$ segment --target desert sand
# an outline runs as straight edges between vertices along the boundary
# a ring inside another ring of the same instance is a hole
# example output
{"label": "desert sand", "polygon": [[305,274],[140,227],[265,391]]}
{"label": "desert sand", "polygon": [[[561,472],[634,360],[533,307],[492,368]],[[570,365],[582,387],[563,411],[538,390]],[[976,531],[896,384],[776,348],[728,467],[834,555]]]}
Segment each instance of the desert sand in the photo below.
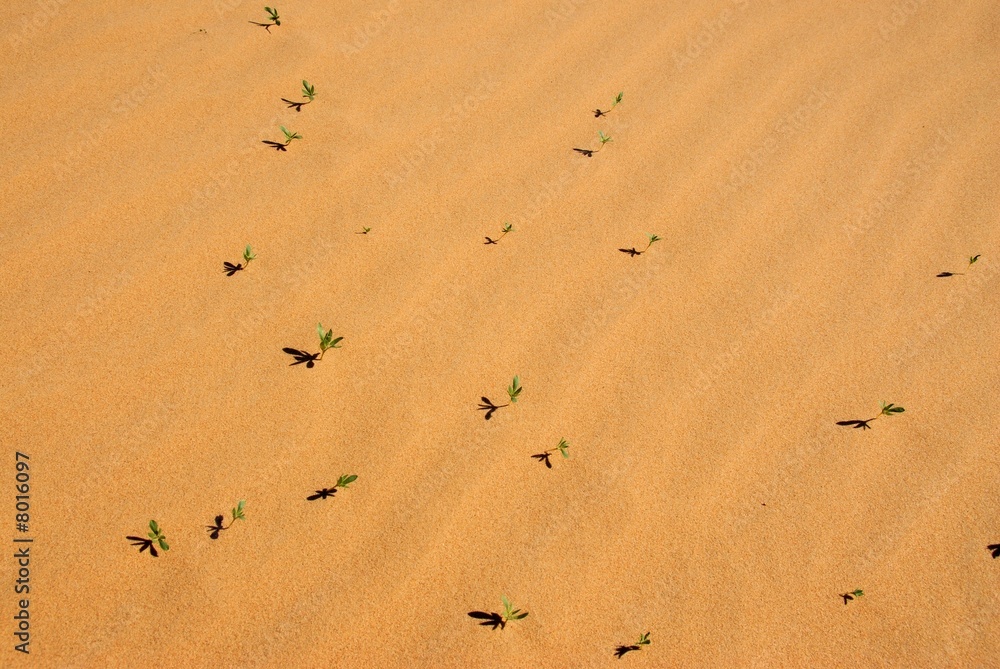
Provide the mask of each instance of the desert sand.
{"label": "desert sand", "polygon": [[[1,34],[4,157],[0,161],[0,311],[4,532],[14,539],[15,451],[31,457],[31,655],[15,652],[16,560],[0,560],[0,665],[15,667],[1000,667],[1000,564],[985,547],[1000,542],[998,367],[1000,9],[990,0],[862,2],[715,0],[694,3],[586,0],[281,2],[281,25],[265,32],[263,6],[237,0],[191,3],[48,0],[14,4]],[[283,346],[316,351],[318,321],[345,339],[312,369],[293,365]],[[494,632],[466,615],[498,609],[502,593],[530,615]],[[171,544],[157,559],[127,543],[155,518]],[[499,403],[515,374],[525,388],[517,403],[484,422],[479,397]],[[244,498],[247,516],[213,542],[204,527]],[[878,414],[880,400],[906,408],[861,430],[835,424]],[[329,500],[305,501],[345,473],[359,478]],[[316,86],[316,100],[296,113],[279,98],[298,100],[301,79]],[[258,259],[231,278],[221,272],[249,243]],[[283,125],[303,136],[282,153],[266,147]],[[617,660],[612,652],[647,631],[652,643]],[[529,456],[569,442],[550,470]],[[614,140],[589,159],[571,149],[596,147],[599,130]],[[617,249],[645,245],[649,233],[663,239],[633,258]],[[496,245],[484,245],[508,220],[515,228]],[[608,116],[594,117],[621,91],[625,98]]]}

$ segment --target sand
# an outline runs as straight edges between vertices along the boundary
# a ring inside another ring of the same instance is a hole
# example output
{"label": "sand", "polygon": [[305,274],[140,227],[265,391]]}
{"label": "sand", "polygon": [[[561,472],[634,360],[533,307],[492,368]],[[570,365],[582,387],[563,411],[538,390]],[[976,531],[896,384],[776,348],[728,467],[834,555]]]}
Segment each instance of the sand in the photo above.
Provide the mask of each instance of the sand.
{"label": "sand", "polygon": [[[192,3],[51,0],[8,7],[0,120],[8,144],[0,166],[0,325],[5,534],[31,537],[30,656],[14,651],[17,595],[4,586],[1,665],[51,667],[618,667],[613,650],[649,631],[652,644],[619,660],[633,667],[1000,667],[1000,564],[985,547],[1000,542],[997,351],[999,10],[988,0],[861,3],[775,0],[598,3],[586,0],[426,3],[297,1],[279,4],[282,26],[265,33],[263,7],[238,0]],[[31,457],[31,525],[25,536],[14,530],[15,451]],[[317,321],[346,339],[312,369],[290,365],[283,346],[317,351]],[[498,610],[502,593],[531,615],[493,632],[465,614]],[[156,560],[126,542],[156,518],[172,547]],[[487,423],[475,406],[483,394],[499,404],[514,374],[525,391]],[[246,518],[212,542],[204,526],[245,498]],[[877,414],[882,400],[907,409],[862,431],[834,424]],[[304,499],[344,473],[360,477],[330,500]],[[547,468],[529,457],[564,439],[571,455]],[[302,78],[316,85],[317,99],[297,114],[278,99],[298,99]],[[249,243],[259,256],[245,272],[222,275]],[[303,135],[282,153],[260,143],[281,138],[279,124]],[[570,150],[595,147],[598,130],[614,139],[591,159]],[[644,244],[650,232],[663,238],[638,258],[616,250]],[[507,220],[515,227],[498,245],[483,245]],[[593,117],[621,91],[625,99],[608,117]],[[11,584],[18,565],[0,560],[0,578]],[[845,605],[839,595],[857,588],[865,595]]]}

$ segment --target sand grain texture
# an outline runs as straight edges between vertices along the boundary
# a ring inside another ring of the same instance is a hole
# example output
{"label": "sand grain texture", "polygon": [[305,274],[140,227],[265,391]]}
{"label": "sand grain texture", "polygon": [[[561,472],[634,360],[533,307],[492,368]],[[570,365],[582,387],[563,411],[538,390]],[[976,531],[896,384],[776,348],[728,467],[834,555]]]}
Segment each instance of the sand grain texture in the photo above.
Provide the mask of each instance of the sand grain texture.
{"label": "sand grain texture", "polygon": [[[648,2],[288,2],[272,35],[250,25],[264,10],[245,1],[143,4],[59,1],[15,6],[4,28],[0,123],[9,144],[0,165],[0,386],[6,482],[16,449],[32,456],[32,656],[12,651],[13,593],[0,598],[3,666],[100,667],[616,667],[612,649],[650,630],[653,645],[620,660],[633,667],[990,667],[1000,658],[1000,565],[984,548],[1000,540],[997,335],[1000,222],[997,199],[1000,9],[988,0],[861,3],[775,0]],[[314,348],[318,320],[347,338],[314,369],[290,367],[281,347]],[[501,592],[531,615],[500,633],[477,627],[465,612],[498,607]],[[126,544],[155,517],[173,546],[156,561]],[[514,373],[525,387],[521,401],[486,423],[474,408],[482,394],[498,402]],[[245,498],[247,519],[212,543],[202,527]],[[836,427],[834,421],[873,416],[881,399],[907,408],[864,432]],[[548,470],[528,457],[567,438],[572,456]],[[259,255],[249,270],[227,279],[220,270],[250,242]],[[263,147],[283,123],[305,137],[283,154]],[[295,114],[278,100],[297,97],[302,78],[316,84],[317,101]],[[352,472],[359,481],[322,503],[304,497]],[[632,259],[615,249],[643,244],[648,232],[664,237],[647,255]],[[599,129],[615,140],[590,160],[570,150],[593,145]],[[966,276],[937,279],[976,252],[984,257]],[[591,115],[622,89],[626,100],[606,119]],[[497,247],[481,244],[509,219],[516,228]],[[861,587],[866,597],[845,607],[837,594]],[[11,582],[14,562],[2,560],[0,578]]]}

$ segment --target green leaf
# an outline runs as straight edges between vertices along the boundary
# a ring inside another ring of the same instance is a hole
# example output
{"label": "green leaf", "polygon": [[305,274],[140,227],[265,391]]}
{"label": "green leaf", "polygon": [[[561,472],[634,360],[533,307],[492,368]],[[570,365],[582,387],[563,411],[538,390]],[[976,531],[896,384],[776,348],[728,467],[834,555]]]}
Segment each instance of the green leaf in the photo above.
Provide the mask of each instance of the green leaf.
{"label": "green leaf", "polygon": [[317,329],[318,335],[321,341],[324,337],[324,329],[321,323],[317,323]]}
{"label": "green leaf", "polygon": [[169,550],[169,546],[166,541],[163,537],[158,538],[158,543],[161,548],[166,551]]}
{"label": "green leaf", "polygon": [[501,596],[501,600],[505,610],[505,612],[510,612],[511,608],[510,602],[506,595],[502,594]]}
{"label": "green leaf", "polygon": [[976,263],[981,256],[981,254],[978,254],[969,258],[969,264],[970,266],[975,263]]}
{"label": "green leaf", "polygon": [[159,534],[160,531],[158,525],[155,520],[151,520],[149,524],[149,527],[154,533]]}
{"label": "green leaf", "polygon": [[521,613],[515,612],[511,617],[511,619],[518,620],[522,619],[528,616],[528,611],[523,611],[525,612],[519,612]]}

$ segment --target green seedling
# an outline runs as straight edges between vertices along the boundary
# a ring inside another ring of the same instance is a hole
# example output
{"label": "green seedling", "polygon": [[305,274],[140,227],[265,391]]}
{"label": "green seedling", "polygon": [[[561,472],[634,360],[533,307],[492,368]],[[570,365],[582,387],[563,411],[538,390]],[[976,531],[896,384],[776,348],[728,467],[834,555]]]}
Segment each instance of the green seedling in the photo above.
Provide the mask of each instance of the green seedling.
{"label": "green seedling", "polygon": [[333,496],[336,492],[337,488],[346,488],[354,481],[358,478],[357,475],[341,475],[335,485],[330,488],[323,488],[315,491],[315,493],[305,498],[309,501],[314,501],[320,499],[326,499]]}
{"label": "green seedling", "polygon": [[248,21],[252,24],[263,27],[269,33],[272,26],[280,26],[280,21],[277,10],[270,7],[264,7],[268,15],[268,23],[262,23],[254,21]]}
{"label": "green seedling", "polygon": [[509,404],[501,405],[494,405],[491,400],[485,396],[481,397],[481,402],[477,410],[485,410],[485,420],[490,420],[494,412],[500,408],[508,407],[511,403],[516,403],[518,397],[522,391],[518,376],[515,376],[510,387],[507,390],[510,400]]}
{"label": "green seedling", "polygon": [[599,131],[598,136],[600,143],[597,149],[584,149],[574,148],[573,150],[587,157],[591,157],[602,149],[608,142],[613,141],[611,137],[604,134],[603,131]]}
{"label": "green seedling", "polygon": [[484,244],[488,245],[492,244],[496,244],[509,232],[513,231],[513,226],[509,223],[505,223],[502,229],[501,235],[495,240],[487,236],[485,240]]}
{"label": "green seedling", "polygon": [[283,98],[280,99],[287,104],[289,108],[295,108],[295,112],[300,112],[303,106],[314,101],[315,95],[315,88],[304,79],[302,82],[303,87],[302,92],[303,97],[307,99],[303,102],[296,102]]}
{"label": "green seedling", "polygon": [[320,347],[321,349],[319,353],[311,353],[293,348],[288,347],[281,349],[286,353],[293,356],[295,361],[289,365],[293,366],[305,363],[307,368],[312,368],[317,361],[322,360],[323,356],[328,349],[335,348],[342,348],[339,344],[345,337],[334,337],[332,329],[324,331],[322,324],[320,322],[317,326],[317,331],[320,341]]}
{"label": "green seedling", "polygon": [[853,591],[848,593],[844,593],[839,595],[844,600],[844,604],[847,605],[849,601],[862,597],[864,594],[863,590],[857,589]]}
{"label": "green seedling", "polygon": [[[964,275],[964,273],[959,273],[953,272],[945,271],[935,275],[939,278],[949,277],[959,275]],[[967,270],[971,268],[979,259],[981,257],[981,253],[974,256],[971,256],[968,261]]]}
{"label": "green seedling", "polygon": [[649,645],[651,642],[649,638],[651,632],[646,632],[640,636],[639,640],[635,644],[629,645],[621,645],[617,647],[614,654],[619,659],[629,652],[641,650],[642,646]]}
{"label": "green seedling", "polygon": [[246,269],[251,261],[255,259],[256,255],[253,253],[251,245],[246,245],[243,255],[243,262],[235,265],[229,262],[224,262],[224,273],[231,277],[237,272]]}
{"label": "green seedling", "polygon": [[546,465],[547,468],[551,469],[552,465],[550,459],[550,454],[559,451],[564,458],[569,459],[568,449],[569,445],[565,439],[560,439],[559,444],[555,448],[547,450],[541,453],[533,455],[531,457]]}
{"label": "green seedling", "polygon": [[366,235],[370,232],[371,228],[369,227],[364,227],[364,225],[362,231],[355,233],[358,234]]}
{"label": "green seedling", "polygon": [[624,248],[620,248],[619,251],[628,254],[632,257],[635,257],[648,251],[652,244],[662,239],[654,234],[647,234],[649,241],[646,248],[641,251],[638,250],[634,247],[628,249]]}
{"label": "green seedling", "polygon": [[283,126],[279,126],[286,139],[284,143],[277,142],[269,140],[263,140],[263,143],[279,151],[287,151],[287,147],[294,139],[303,139],[300,134],[290,131]]}
{"label": "green seedling", "polygon": [[594,113],[595,117],[600,117],[608,114],[612,111],[622,102],[623,96],[623,92],[620,92],[615,98],[612,105],[608,110],[604,111],[595,108]]}
{"label": "green seedling", "polygon": [[154,544],[155,543],[164,551],[169,551],[169,546],[164,535],[154,519],[149,522],[149,531],[146,538],[135,536],[126,536],[133,546],[138,546],[140,553],[148,549],[153,557],[158,557],[158,553]]}
{"label": "green seedling", "polygon": [[855,420],[837,421],[837,425],[853,427],[855,429],[871,429],[869,423],[883,416],[888,417],[902,413],[906,410],[902,406],[897,406],[891,403],[887,404],[884,402],[880,402],[881,409],[880,413],[871,419],[863,420]]}
{"label": "green seedling", "polygon": [[240,500],[237,505],[232,510],[232,519],[228,525],[223,525],[224,515],[216,515],[214,524],[206,527],[209,532],[210,538],[214,540],[218,538],[220,532],[229,529],[234,524],[236,520],[245,520],[244,510],[245,504],[245,500]]}
{"label": "green seedling", "polygon": [[503,630],[508,622],[516,620],[520,620],[528,616],[528,612],[520,609],[514,609],[506,595],[502,595],[501,599],[503,606],[503,613],[476,611],[469,612],[468,616],[481,621],[479,625],[484,626],[488,626],[495,630],[498,628]]}

